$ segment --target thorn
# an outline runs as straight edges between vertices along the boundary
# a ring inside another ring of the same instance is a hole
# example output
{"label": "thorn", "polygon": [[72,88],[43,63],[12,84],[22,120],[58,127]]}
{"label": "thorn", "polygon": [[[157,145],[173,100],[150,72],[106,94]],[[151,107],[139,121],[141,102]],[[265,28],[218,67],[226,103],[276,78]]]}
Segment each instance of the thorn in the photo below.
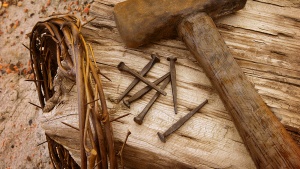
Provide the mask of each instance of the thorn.
{"label": "thorn", "polygon": [[39,146],[47,142],[48,141],[45,141],[43,142],[36,145]]}
{"label": "thorn", "polygon": [[131,133],[132,132],[128,130],[125,140],[122,146],[120,151],[119,151],[118,155],[122,155],[124,148],[129,136]]}
{"label": "thorn", "polygon": [[31,80],[29,79],[24,81],[33,82],[43,82],[45,80]]}
{"label": "thorn", "polygon": [[44,109],[42,107],[35,104],[31,102],[28,102],[28,103],[41,109]]}
{"label": "thorn", "polygon": [[101,160],[92,168],[95,169],[100,163],[101,165],[102,160]]}
{"label": "thorn", "polygon": [[32,34],[32,32],[30,32],[25,35],[28,37],[30,37]]}
{"label": "thorn", "polygon": [[124,115],[123,115],[109,121],[112,122],[118,120],[131,114],[129,113]]}
{"label": "thorn", "polygon": [[132,133],[128,130],[125,140],[121,148],[121,149],[118,154],[120,156],[121,160],[121,165],[123,169],[124,169],[123,155],[123,151],[129,136],[129,135]]}
{"label": "thorn", "polygon": [[31,52],[32,52],[31,49],[24,44],[22,42],[22,45],[26,48]]}
{"label": "thorn", "polygon": [[90,102],[86,103],[86,105],[90,104],[99,100],[100,100],[100,98],[95,100],[94,100]]}
{"label": "thorn", "polygon": [[74,129],[78,131],[79,131],[79,128],[71,125],[67,123],[63,122],[61,122],[61,123]]}
{"label": "thorn", "polygon": [[46,36],[52,38],[52,40],[56,42],[58,44],[61,42],[57,40],[54,36],[46,34],[47,35],[42,35],[46,37]]}
{"label": "thorn", "polygon": [[42,122],[43,123],[44,123],[56,120],[66,117],[73,115],[78,115],[78,113],[73,113],[71,114],[70,114],[59,117],[51,119],[48,119]]}
{"label": "thorn", "polygon": [[83,27],[87,24],[96,19],[98,17],[95,17],[91,19],[86,22],[87,23],[82,24],[82,28]]}
{"label": "thorn", "polygon": [[103,76],[105,78],[111,82],[113,81],[101,72],[99,70],[99,74]]}
{"label": "thorn", "polygon": [[57,107],[64,103],[64,101],[60,101],[57,105]]}
{"label": "thorn", "polygon": [[63,40],[64,42],[65,36],[63,36],[61,40],[60,42],[59,40],[59,44],[62,44]]}
{"label": "thorn", "polygon": [[72,89],[75,85],[77,83],[73,83],[73,84],[67,93],[70,93]]}

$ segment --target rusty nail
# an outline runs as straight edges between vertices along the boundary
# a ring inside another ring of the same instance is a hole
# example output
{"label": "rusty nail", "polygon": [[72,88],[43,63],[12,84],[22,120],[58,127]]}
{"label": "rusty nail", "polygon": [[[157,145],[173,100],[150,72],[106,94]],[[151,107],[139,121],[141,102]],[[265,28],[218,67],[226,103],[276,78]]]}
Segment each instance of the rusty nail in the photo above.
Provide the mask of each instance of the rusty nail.
{"label": "rusty nail", "polygon": [[159,132],[157,133],[161,141],[165,143],[166,141],[166,137],[167,137],[178,129],[189,119],[198,111],[209,101],[207,99],[197,107],[183,117],[181,118],[166,131],[163,134]]}
{"label": "rusty nail", "polygon": [[172,91],[173,97],[174,109],[176,115],[178,111],[177,108],[177,93],[176,80],[176,76],[175,61],[178,59],[175,57],[168,57],[167,60],[170,61],[170,67],[171,81]]}
{"label": "rusty nail", "polygon": [[[143,110],[137,117],[134,117],[134,121],[140,125],[143,123],[143,120],[149,110],[154,103],[160,95],[159,91],[158,93],[157,91],[156,94],[152,97],[150,101]],[[168,76],[164,81],[161,87],[162,90],[166,88],[166,87],[170,81],[170,77]]]}
{"label": "rusty nail", "polygon": [[[129,108],[130,108],[130,104],[139,99],[149,92],[152,88],[148,86],[145,87],[133,95],[133,96],[126,100],[123,100],[123,103]],[[167,78],[170,74],[169,72],[167,73],[158,79],[153,82],[156,85],[160,84],[161,82]]]}
{"label": "rusty nail", "polygon": [[[152,59],[149,62],[141,71],[140,74],[141,76],[145,76],[154,65],[154,64],[159,62],[160,60],[156,54],[151,54]],[[135,78],[132,82],[127,88],[119,97],[117,101],[118,103],[133,89],[140,80],[139,78]]]}
{"label": "rusty nail", "polygon": [[124,71],[129,73],[130,74],[134,76],[148,85],[159,92],[164,95],[167,95],[167,93],[159,88],[159,87],[154,84],[148,80],[146,79],[138,73],[135,71],[131,69],[127,66],[126,66],[124,62],[120,62],[118,66],[117,66],[120,71]]}

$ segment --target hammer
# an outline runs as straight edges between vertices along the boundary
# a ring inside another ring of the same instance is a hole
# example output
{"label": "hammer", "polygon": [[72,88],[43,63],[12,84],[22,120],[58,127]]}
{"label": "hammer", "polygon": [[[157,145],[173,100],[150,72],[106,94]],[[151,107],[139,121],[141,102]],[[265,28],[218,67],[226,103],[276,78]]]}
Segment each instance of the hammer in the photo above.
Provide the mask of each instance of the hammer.
{"label": "hammer", "polygon": [[120,34],[127,47],[137,47],[162,38],[170,38],[178,35],[185,43],[188,48],[210,79],[213,85],[217,90],[226,108],[230,113],[237,129],[247,148],[253,160],[258,168],[300,168],[300,150],[289,134],[268,107],[254,88],[236,62],[218,31],[211,17],[213,18],[232,13],[241,9],[245,6],[247,0],[129,0],[117,4],[114,8],[114,14],[116,23]]}

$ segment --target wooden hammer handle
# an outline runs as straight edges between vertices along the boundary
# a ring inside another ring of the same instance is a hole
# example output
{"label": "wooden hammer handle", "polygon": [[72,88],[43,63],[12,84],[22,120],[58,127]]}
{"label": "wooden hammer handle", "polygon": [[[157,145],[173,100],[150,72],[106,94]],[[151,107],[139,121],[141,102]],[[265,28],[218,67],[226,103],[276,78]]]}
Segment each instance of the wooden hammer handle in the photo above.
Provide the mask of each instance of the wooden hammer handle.
{"label": "wooden hammer handle", "polygon": [[187,46],[204,70],[214,86],[217,90],[225,106],[232,116],[234,122],[253,160],[258,168],[300,168],[300,150],[283,126],[276,117],[270,110],[244,74],[242,70],[237,64],[217,29],[212,19],[206,13],[199,13],[188,17],[181,22],[178,27],[179,36],[183,39]]}

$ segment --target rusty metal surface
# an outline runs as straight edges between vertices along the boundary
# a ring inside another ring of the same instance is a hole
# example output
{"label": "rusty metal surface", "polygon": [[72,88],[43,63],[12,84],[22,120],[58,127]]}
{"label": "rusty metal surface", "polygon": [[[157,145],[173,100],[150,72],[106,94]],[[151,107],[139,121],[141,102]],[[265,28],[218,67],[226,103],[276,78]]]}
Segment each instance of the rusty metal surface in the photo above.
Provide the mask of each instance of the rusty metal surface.
{"label": "rusty metal surface", "polygon": [[168,0],[154,0],[150,1],[146,0],[130,0],[117,4],[114,8],[114,14],[118,29],[122,38],[128,47],[135,47],[143,45],[155,40],[162,38],[166,38],[174,36],[177,34],[176,31],[177,26],[181,19],[188,15],[199,12],[204,12],[208,13],[212,17],[217,17],[234,12],[243,8],[246,3],[246,0],[175,0],[170,1]]}

